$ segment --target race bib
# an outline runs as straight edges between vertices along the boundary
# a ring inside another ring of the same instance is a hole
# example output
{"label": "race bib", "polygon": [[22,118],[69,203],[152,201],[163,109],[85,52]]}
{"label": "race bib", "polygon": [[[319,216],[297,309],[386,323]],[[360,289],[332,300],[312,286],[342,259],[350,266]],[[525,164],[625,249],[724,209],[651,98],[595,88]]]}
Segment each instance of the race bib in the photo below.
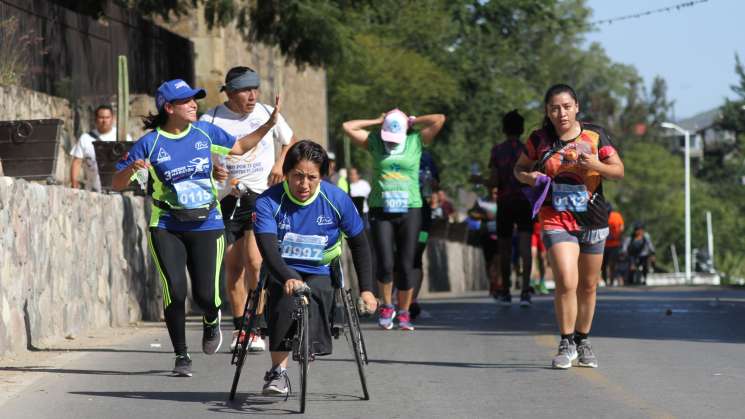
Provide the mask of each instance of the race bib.
{"label": "race bib", "polygon": [[280,247],[282,258],[286,259],[303,260],[317,262],[323,260],[323,252],[328,240],[326,236],[310,235],[303,235],[289,232],[285,234]]}
{"label": "race bib", "polygon": [[179,204],[186,209],[190,209],[202,207],[211,204],[214,198],[212,192],[212,187],[210,179],[200,179],[196,180],[185,180],[172,184],[176,193]]}
{"label": "race bib", "polygon": [[555,210],[562,211],[583,212],[587,211],[587,207],[589,199],[589,195],[585,185],[576,185],[558,184],[554,183],[552,186],[552,203]]}
{"label": "race bib", "polygon": [[486,224],[488,233],[496,233],[497,231],[497,222],[495,221],[488,221]]}
{"label": "race bib", "polygon": [[404,213],[408,211],[409,195],[407,191],[388,191],[386,192],[382,192],[383,205],[383,209],[385,213]]}

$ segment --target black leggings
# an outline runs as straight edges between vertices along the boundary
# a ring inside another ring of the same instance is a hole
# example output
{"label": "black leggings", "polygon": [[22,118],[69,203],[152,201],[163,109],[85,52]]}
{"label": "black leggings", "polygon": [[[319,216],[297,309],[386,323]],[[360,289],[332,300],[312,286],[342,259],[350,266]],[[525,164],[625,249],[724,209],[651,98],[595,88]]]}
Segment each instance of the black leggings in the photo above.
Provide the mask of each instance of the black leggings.
{"label": "black leggings", "polygon": [[172,231],[151,227],[148,236],[149,246],[159,274],[163,289],[163,300],[166,323],[175,353],[182,354],[187,352],[185,333],[185,301],[187,294],[187,285],[186,268],[189,272],[194,300],[204,312],[207,321],[212,321],[216,318],[221,302],[219,290],[223,275],[223,260],[225,249],[224,230],[185,232]]}
{"label": "black leggings", "polygon": [[[414,269],[415,259],[421,222],[421,208],[411,208],[405,213],[384,213],[381,208],[372,208],[370,212],[371,218],[371,228],[377,261],[376,266],[377,279],[384,284],[392,283],[394,276],[394,268],[399,268],[400,272],[396,277],[396,289],[406,291],[415,287],[417,279]],[[397,258],[397,263],[394,263],[394,245]]]}
{"label": "black leggings", "polygon": [[[333,307],[334,291],[331,280],[329,276],[310,275],[302,274],[304,282],[311,288],[311,295],[309,309],[309,323],[310,353],[317,355],[327,355],[332,353],[332,342],[330,324]],[[292,350],[291,341],[296,327],[296,323],[291,316],[296,307],[294,296],[284,294],[283,284],[269,276],[267,285],[268,297],[268,320],[269,350],[273,352],[286,352]]]}

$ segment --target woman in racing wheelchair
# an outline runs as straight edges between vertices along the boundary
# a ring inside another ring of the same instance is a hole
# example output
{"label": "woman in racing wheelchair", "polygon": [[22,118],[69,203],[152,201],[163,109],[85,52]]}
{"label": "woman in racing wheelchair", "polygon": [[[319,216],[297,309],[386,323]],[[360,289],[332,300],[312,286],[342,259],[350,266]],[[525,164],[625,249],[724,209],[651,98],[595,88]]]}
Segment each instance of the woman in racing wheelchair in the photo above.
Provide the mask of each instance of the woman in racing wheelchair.
{"label": "woman in racing wheelchair", "polygon": [[332,349],[331,318],[333,309],[334,289],[329,264],[341,254],[342,237],[346,237],[353,257],[362,299],[370,311],[376,310],[377,302],[372,293],[371,256],[362,221],[350,197],[336,186],[321,179],[328,174],[329,162],[328,155],[321,145],[309,140],[302,140],[293,145],[287,152],[283,166],[285,181],[270,188],[257,198],[254,229],[258,246],[263,258],[264,267],[269,273],[266,285],[268,295],[268,332],[272,366],[265,376],[262,393],[266,395],[284,395],[288,394],[289,380],[286,371],[295,323],[291,315],[296,307],[293,290],[304,283],[311,288],[309,325],[310,355],[329,355]]}

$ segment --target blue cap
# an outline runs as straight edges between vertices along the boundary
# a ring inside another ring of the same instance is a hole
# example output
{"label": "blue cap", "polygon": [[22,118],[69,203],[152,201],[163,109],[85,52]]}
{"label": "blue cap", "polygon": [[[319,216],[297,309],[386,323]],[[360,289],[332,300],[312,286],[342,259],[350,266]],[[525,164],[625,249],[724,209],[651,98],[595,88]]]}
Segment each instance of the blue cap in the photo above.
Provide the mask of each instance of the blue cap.
{"label": "blue cap", "polygon": [[188,83],[180,79],[174,79],[162,83],[158,88],[155,95],[156,108],[160,111],[163,107],[165,103],[190,98],[200,99],[206,97],[206,91],[200,88],[194,89],[191,88]]}

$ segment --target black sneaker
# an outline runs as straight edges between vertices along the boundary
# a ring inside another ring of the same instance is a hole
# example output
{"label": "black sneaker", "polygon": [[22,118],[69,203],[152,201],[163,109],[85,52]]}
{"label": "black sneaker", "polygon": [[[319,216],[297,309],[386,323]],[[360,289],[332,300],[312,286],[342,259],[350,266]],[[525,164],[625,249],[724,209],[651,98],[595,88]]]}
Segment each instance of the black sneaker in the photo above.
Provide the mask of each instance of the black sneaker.
{"label": "black sneaker", "polygon": [[290,381],[287,374],[287,370],[277,366],[266,372],[264,379],[265,382],[262,389],[262,395],[288,395],[290,387]]}
{"label": "black sneaker", "polygon": [[527,307],[531,306],[532,302],[531,301],[531,296],[530,292],[523,292],[522,294],[521,292],[520,302],[520,306],[523,307]]}
{"label": "black sneaker", "polygon": [[505,292],[502,292],[498,299],[500,305],[506,306],[510,306],[512,302],[511,292],[507,291],[503,291]]}
{"label": "black sneaker", "polygon": [[174,367],[173,372],[176,376],[183,377],[192,377],[192,370],[191,368],[192,362],[187,352],[187,354],[181,355],[177,355],[176,358]]}
{"label": "black sneaker", "polygon": [[203,317],[203,336],[202,340],[203,352],[206,354],[214,354],[218,351],[222,341],[222,335],[220,327],[221,317],[221,313],[219,309],[217,317],[212,323],[207,323]]}

